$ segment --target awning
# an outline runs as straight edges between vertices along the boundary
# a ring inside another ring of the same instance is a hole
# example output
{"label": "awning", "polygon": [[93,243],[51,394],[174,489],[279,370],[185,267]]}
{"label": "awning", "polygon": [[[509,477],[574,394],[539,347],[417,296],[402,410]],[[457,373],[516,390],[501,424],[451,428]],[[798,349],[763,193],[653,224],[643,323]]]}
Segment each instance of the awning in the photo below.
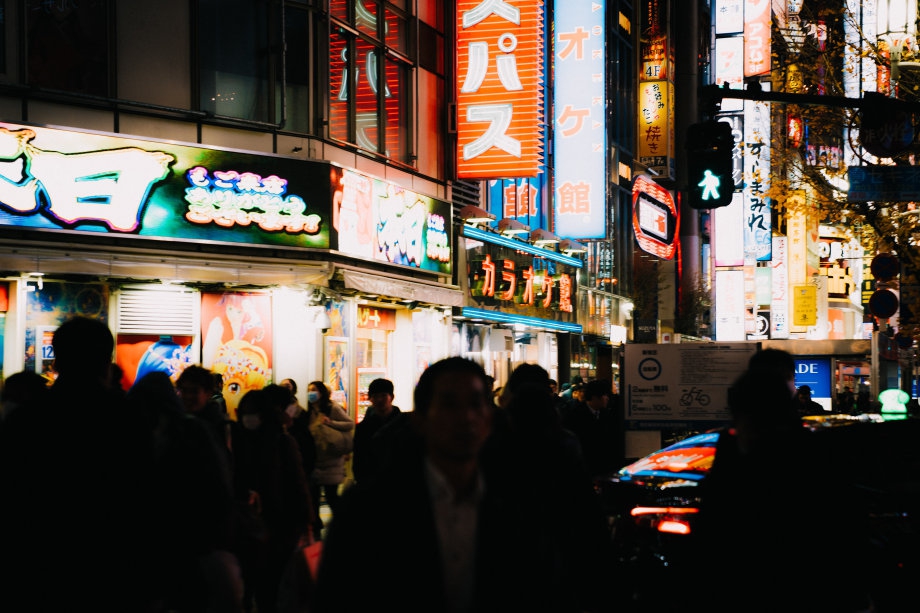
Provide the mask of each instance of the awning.
{"label": "awning", "polygon": [[345,289],[350,289],[373,295],[390,297],[404,300],[443,306],[463,306],[463,293],[457,288],[450,286],[431,284],[386,276],[379,273],[373,274],[346,269],[341,269]]}

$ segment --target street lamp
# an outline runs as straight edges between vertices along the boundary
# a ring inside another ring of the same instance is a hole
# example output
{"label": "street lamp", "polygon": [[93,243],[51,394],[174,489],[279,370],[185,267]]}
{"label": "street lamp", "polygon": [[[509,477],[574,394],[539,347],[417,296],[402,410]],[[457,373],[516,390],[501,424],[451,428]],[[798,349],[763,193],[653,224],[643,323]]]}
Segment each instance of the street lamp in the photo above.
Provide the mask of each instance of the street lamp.
{"label": "street lamp", "polygon": [[[887,44],[890,60],[890,97],[897,97],[897,87],[900,66],[908,65],[908,62],[901,62],[901,55],[905,50],[910,52],[915,45],[917,30],[917,0],[879,0],[877,7],[877,27],[879,39]],[[915,61],[909,65],[918,65]]]}

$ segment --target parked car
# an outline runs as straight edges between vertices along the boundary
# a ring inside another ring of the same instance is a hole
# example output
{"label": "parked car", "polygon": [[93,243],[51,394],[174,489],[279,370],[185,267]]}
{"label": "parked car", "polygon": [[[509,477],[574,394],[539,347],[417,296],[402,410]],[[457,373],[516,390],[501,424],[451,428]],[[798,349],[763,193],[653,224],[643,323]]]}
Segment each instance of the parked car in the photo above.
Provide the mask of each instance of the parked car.
{"label": "parked car", "polygon": [[[596,483],[609,519],[621,586],[628,586],[628,593],[618,596],[620,611],[678,611],[683,590],[708,589],[705,585],[687,585],[682,569],[704,558],[692,536],[705,490],[702,486],[712,466],[722,429],[689,437],[640,459]],[[915,582],[920,578],[920,454],[916,453],[920,442],[920,420],[881,421],[837,420],[832,427],[803,424],[812,431],[813,440],[857,494],[869,523],[869,575],[853,579],[864,582],[874,601],[876,613],[916,610]],[[813,475],[805,465],[800,474],[776,474],[775,479],[805,479]],[[822,529],[813,516],[801,520]]]}

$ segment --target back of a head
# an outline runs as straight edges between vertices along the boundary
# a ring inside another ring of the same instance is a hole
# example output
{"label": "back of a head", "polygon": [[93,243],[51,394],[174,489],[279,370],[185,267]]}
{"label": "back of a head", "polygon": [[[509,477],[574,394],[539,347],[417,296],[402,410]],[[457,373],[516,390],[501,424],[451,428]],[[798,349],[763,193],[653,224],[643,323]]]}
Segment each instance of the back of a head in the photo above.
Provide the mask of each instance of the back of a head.
{"label": "back of a head", "polygon": [[786,377],[778,370],[748,370],[736,379],[728,391],[728,399],[729,409],[736,424],[742,423],[750,427],[769,431],[794,427],[798,426],[798,418],[793,406]]}
{"label": "back of a head", "polygon": [[199,387],[209,393],[213,394],[215,389],[215,378],[213,373],[209,370],[200,365],[190,365],[181,372],[176,382],[176,387],[181,387],[185,385]]}
{"label": "back of a head", "polygon": [[167,373],[155,371],[145,375],[134,383],[128,391],[126,397],[128,404],[135,409],[140,411],[150,418],[160,414],[171,415],[178,415],[184,412],[176,389]]}
{"label": "back of a head", "polygon": [[526,381],[520,383],[516,388],[507,407],[511,420],[512,425],[520,432],[527,433],[538,431],[542,432],[551,431],[560,425],[552,393],[544,383]]}
{"label": "back of a head", "polygon": [[435,383],[440,376],[453,373],[467,373],[482,380],[484,393],[488,396],[491,390],[488,376],[481,365],[466,358],[452,356],[438,361],[430,365],[421,375],[414,391],[414,410],[420,415],[425,415],[430,407],[435,391]]}
{"label": "back of a head", "polygon": [[52,341],[54,352],[54,369],[61,375],[90,376],[95,379],[99,378],[108,379],[115,345],[114,337],[106,324],[100,320],[84,317],[75,317],[63,323],[53,334]]}
{"label": "back of a head", "polygon": [[748,369],[755,372],[774,372],[784,376],[794,378],[795,372],[795,362],[794,358],[790,353],[779,349],[767,348],[759,351],[749,358]]}
{"label": "back of a head", "polygon": [[522,363],[512,371],[505,386],[504,386],[506,393],[512,394],[516,393],[519,388],[527,384],[533,384],[545,386],[548,390],[550,385],[550,379],[548,371],[538,364],[530,363]]}

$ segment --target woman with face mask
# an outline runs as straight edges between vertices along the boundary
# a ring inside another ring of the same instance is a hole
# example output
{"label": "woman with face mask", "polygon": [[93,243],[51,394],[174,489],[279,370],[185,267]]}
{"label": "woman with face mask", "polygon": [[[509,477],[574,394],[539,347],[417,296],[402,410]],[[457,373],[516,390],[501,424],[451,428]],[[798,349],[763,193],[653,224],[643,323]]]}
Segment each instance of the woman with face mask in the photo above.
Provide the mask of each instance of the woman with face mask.
{"label": "woman with face mask", "polygon": [[[325,500],[334,516],[339,496],[339,488],[346,478],[345,462],[352,449],[355,424],[342,407],[331,400],[329,388],[321,381],[314,381],[309,384],[307,397],[308,403],[307,413],[316,448],[316,462],[310,480],[311,494],[318,507],[320,503],[320,490],[325,496]],[[316,537],[320,536],[323,525],[318,513],[313,532]]]}

